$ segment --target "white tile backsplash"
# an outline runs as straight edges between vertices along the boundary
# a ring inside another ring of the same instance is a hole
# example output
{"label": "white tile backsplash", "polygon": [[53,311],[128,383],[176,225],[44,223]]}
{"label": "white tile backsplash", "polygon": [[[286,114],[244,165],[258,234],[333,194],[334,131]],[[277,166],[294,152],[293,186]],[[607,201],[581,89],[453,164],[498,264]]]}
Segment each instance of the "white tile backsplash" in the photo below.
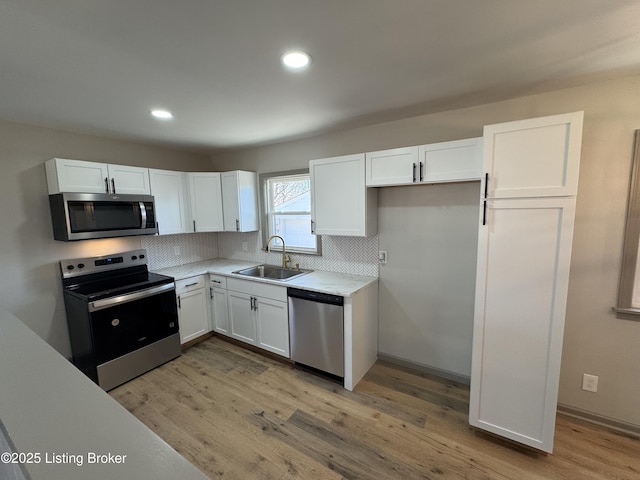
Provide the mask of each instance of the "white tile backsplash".
{"label": "white tile backsplash", "polygon": [[[224,258],[272,264],[281,264],[281,253],[265,253],[262,249],[262,238],[259,232],[238,233],[232,232],[219,232],[217,233],[195,233],[141,237],[141,247],[147,250],[150,270],[172,267],[217,258]],[[290,254],[293,266],[298,262],[301,269],[321,270],[333,272],[377,277],[379,273],[378,266],[378,235],[366,238],[354,237],[322,236],[322,255],[314,255]],[[242,249],[243,243],[247,243],[247,250]],[[180,251],[176,256],[176,246]]]}
{"label": "white tile backsplash", "polygon": [[[314,255],[290,254],[292,261],[292,266],[299,262],[300,268],[378,277],[378,235],[366,238],[354,237],[322,236],[322,255]],[[226,258],[272,264],[281,264],[281,254],[275,253],[265,253],[262,249],[262,238],[260,232],[236,233],[229,233],[219,232],[218,237],[218,253],[220,258]],[[242,246],[245,241],[248,249],[243,251]]]}
{"label": "white tile backsplash", "polygon": [[[207,260],[219,257],[217,241],[217,233],[190,233],[186,234],[151,236],[141,236],[141,247],[147,249],[148,259],[148,266],[150,270],[154,270]],[[176,246],[179,252],[176,256]]]}

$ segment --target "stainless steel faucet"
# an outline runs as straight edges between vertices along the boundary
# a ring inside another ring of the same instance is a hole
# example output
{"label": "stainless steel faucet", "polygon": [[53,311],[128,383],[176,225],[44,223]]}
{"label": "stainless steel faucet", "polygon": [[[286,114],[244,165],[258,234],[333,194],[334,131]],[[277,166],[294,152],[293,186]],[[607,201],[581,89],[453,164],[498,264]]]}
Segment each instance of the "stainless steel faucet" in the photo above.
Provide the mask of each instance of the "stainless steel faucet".
{"label": "stainless steel faucet", "polygon": [[272,239],[277,238],[281,240],[282,244],[282,266],[283,268],[287,268],[287,263],[291,261],[290,257],[286,252],[286,248],[284,238],[278,235],[273,235],[268,238],[268,239],[266,243],[265,251],[269,253],[269,245]]}

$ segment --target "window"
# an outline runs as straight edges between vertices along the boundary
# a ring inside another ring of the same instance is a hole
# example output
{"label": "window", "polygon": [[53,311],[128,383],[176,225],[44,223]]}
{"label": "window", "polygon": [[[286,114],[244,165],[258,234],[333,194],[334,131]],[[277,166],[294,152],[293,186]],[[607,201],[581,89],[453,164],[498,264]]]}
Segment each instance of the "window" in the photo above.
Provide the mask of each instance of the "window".
{"label": "window", "polygon": [[[275,234],[284,238],[287,252],[293,252],[315,254],[319,253],[320,249],[319,238],[311,233],[311,208],[310,179],[309,172],[292,172],[263,175],[265,220],[263,231],[265,245],[268,238]],[[279,239],[273,239],[269,247],[277,250],[282,248],[282,244]]]}

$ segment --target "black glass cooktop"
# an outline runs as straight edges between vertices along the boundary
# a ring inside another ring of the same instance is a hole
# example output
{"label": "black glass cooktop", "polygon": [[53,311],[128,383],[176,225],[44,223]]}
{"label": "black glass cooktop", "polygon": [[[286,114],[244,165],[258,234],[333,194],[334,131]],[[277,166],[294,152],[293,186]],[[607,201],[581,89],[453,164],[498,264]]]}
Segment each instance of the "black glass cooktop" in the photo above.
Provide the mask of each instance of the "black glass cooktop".
{"label": "black glass cooktop", "polygon": [[108,276],[87,276],[90,278],[83,278],[76,283],[65,287],[65,292],[84,299],[87,301],[92,301],[121,295],[162,285],[172,283],[174,279],[168,276],[153,273],[146,271],[137,271],[132,273],[120,273],[116,274],[112,273]]}

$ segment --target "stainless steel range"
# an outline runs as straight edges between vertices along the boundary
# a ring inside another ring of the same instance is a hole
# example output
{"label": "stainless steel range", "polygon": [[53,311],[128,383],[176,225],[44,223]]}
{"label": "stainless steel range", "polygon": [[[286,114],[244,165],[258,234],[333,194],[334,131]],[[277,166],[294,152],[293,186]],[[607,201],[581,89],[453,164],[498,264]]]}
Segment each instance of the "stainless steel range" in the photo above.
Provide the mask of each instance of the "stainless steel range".
{"label": "stainless steel range", "polygon": [[146,250],[136,250],[112,255],[60,261],[70,340],[74,364],[105,390],[109,390],[176,357],[181,353],[174,278],[148,272]]}

